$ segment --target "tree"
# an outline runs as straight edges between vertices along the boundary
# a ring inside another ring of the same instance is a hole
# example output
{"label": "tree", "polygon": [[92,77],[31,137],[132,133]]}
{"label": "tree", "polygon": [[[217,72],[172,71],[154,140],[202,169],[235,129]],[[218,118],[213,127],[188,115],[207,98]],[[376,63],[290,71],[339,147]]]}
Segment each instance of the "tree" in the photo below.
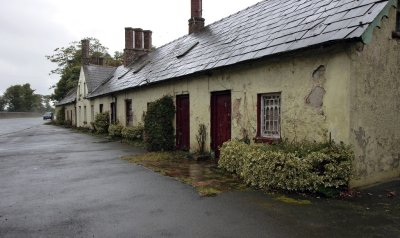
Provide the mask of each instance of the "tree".
{"label": "tree", "polygon": [[13,112],[28,112],[39,111],[43,107],[42,102],[42,95],[34,94],[34,90],[30,88],[30,84],[25,84],[23,85],[15,85],[8,88],[4,94],[2,98],[4,103],[8,105],[8,111]]}
{"label": "tree", "polygon": [[[58,83],[53,86],[55,92],[51,95],[51,99],[58,101],[65,97],[67,93],[77,85],[79,79],[81,64],[82,51],[81,46],[81,42],[75,41],[70,43],[67,47],[56,48],[53,55],[46,56],[46,58],[52,62],[57,64],[57,68],[51,71],[50,74],[59,74],[61,77]],[[90,46],[89,51],[90,57],[103,57],[106,65],[115,66],[121,65],[122,61],[121,53],[117,51],[114,58],[110,56],[107,52],[108,48],[102,45],[98,39],[94,38],[85,38],[90,40]]]}
{"label": "tree", "polygon": [[108,65],[117,67],[121,65],[122,65],[123,61],[123,56],[124,56],[123,52],[117,51],[114,52],[114,57],[110,58],[108,61]]}
{"label": "tree", "polygon": [[54,109],[51,105],[51,95],[44,95],[46,96],[42,96],[42,105],[44,105],[43,110],[44,111],[49,112],[54,110]]}
{"label": "tree", "polygon": [[6,104],[7,104],[3,97],[4,96],[0,96],[0,111],[4,111],[5,109]]}

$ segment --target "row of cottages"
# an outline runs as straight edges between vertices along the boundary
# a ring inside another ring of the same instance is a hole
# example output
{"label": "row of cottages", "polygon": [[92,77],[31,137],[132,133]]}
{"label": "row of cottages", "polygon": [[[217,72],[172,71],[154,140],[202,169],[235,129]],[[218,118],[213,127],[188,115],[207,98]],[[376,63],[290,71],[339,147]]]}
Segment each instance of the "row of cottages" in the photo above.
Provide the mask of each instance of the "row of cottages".
{"label": "row of cottages", "polygon": [[254,142],[268,142],[281,139],[326,141],[331,139],[353,145],[356,156],[354,163],[356,172],[351,186],[365,185],[400,176],[400,22],[398,0],[266,0],[205,27],[202,15],[202,0],[191,0],[191,17],[189,21],[189,34],[151,51],[151,31],[129,28],[125,29],[124,65],[116,68],[85,64],[82,69],[75,101],[65,107],[71,119],[76,111],[76,126],[88,128],[95,114],[104,111],[110,111],[111,122],[118,122],[126,126],[135,125],[142,122],[148,103],[166,95],[172,95],[176,103],[176,145],[178,149],[198,150],[196,136],[200,124],[206,124],[208,149],[218,155],[218,146],[230,139],[249,139]]}

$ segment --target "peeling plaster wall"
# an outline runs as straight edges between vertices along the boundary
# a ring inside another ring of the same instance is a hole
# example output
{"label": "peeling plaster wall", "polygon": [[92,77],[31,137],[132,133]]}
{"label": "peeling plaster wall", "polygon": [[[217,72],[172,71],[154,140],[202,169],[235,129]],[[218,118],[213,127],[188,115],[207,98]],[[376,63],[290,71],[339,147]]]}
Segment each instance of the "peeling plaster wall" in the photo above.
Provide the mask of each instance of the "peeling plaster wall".
{"label": "peeling plaster wall", "polygon": [[351,48],[351,127],[350,134],[351,141],[354,146],[356,155],[355,167],[356,171],[356,178],[352,182],[352,186],[360,186],[373,183],[400,176],[400,41],[392,38],[392,32],[395,28],[395,15],[396,9],[392,8],[390,12],[390,17],[382,20],[381,28],[375,28],[372,41],[367,46],[358,45]]}
{"label": "peeling plaster wall", "polygon": [[[349,111],[348,84],[350,76],[349,59],[344,47],[340,45],[333,48],[308,50],[288,57],[283,56],[222,70],[213,71],[211,75],[204,75],[167,82],[114,94],[117,98],[117,118],[125,126],[125,99],[132,99],[134,117],[132,122],[136,124],[143,121],[143,116],[147,109],[147,103],[158,99],[164,95],[171,95],[190,94],[190,148],[193,152],[198,149],[196,137],[199,124],[205,124],[207,128],[207,147],[209,151],[210,139],[210,104],[211,92],[231,90],[232,102],[232,138],[242,139],[247,137],[251,140],[256,136],[257,122],[257,94],[281,92],[281,123],[282,137],[291,140],[300,140],[304,139],[322,141],[328,140],[329,134],[337,141],[349,142]],[[108,111],[111,100],[109,95],[92,100],[97,114],[100,102],[104,104],[104,111]]]}

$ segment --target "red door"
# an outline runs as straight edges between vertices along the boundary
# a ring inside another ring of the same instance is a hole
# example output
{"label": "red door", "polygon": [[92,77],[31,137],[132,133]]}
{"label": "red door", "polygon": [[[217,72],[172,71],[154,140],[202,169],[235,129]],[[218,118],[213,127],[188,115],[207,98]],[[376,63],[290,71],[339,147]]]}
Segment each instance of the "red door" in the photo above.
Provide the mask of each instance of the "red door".
{"label": "red door", "polygon": [[176,97],[176,148],[179,150],[189,150],[190,146],[190,120],[189,99],[189,95],[180,95]]}
{"label": "red door", "polygon": [[219,158],[220,151],[219,148],[223,143],[231,139],[231,95],[230,91],[225,91],[219,92],[212,93],[211,98],[211,147],[215,154],[216,158]]}

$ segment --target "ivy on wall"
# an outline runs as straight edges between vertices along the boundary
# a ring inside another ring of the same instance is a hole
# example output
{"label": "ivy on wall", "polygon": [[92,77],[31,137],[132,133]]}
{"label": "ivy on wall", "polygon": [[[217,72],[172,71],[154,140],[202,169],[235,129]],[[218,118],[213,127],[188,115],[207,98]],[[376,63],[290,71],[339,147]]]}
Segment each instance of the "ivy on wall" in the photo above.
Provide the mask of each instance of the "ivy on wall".
{"label": "ivy on wall", "polygon": [[63,125],[65,122],[65,108],[63,105],[60,110],[57,112],[56,117],[56,122],[61,125]]}
{"label": "ivy on wall", "polygon": [[145,140],[146,148],[150,151],[168,151],[173,150],[175,146],[175,142],[173,122],[174,117],[175,113],[175,109],[174,102],[172,96],[163,96],[163,97],[155,101],[148,104],[148,109],[146,114],[144,117],[144,126]]}

